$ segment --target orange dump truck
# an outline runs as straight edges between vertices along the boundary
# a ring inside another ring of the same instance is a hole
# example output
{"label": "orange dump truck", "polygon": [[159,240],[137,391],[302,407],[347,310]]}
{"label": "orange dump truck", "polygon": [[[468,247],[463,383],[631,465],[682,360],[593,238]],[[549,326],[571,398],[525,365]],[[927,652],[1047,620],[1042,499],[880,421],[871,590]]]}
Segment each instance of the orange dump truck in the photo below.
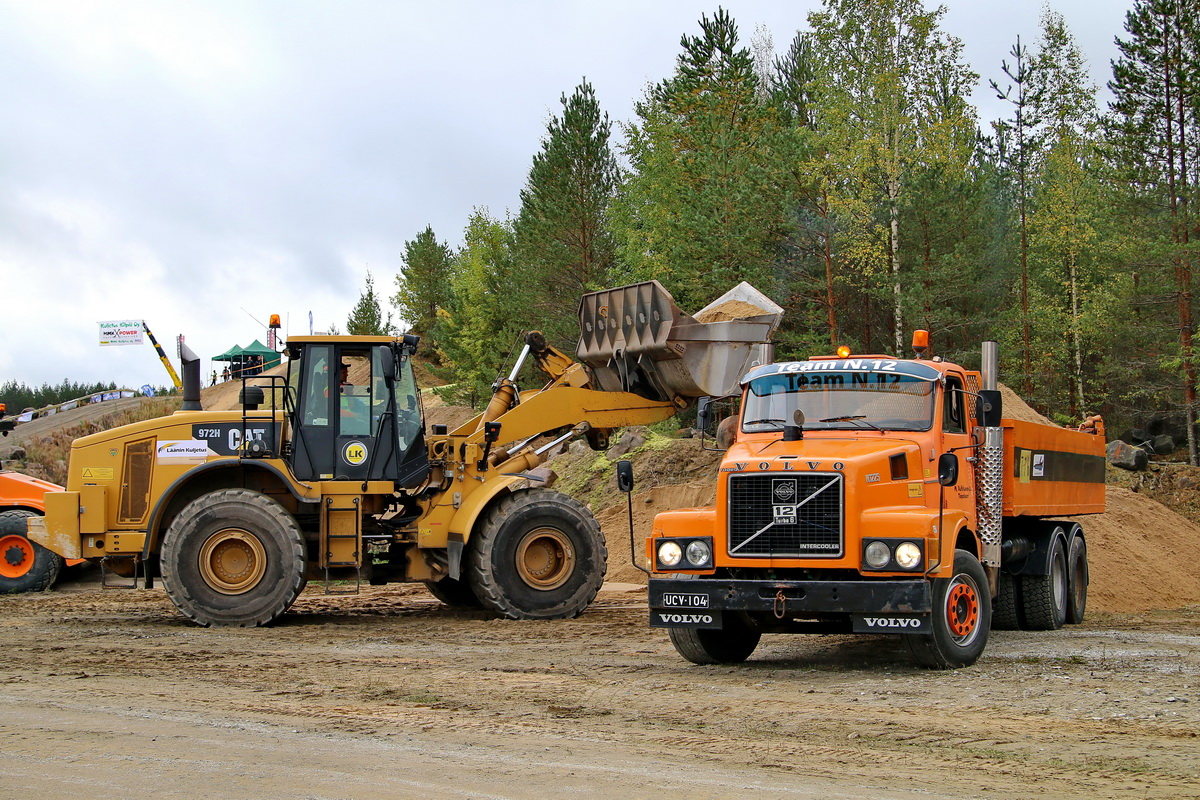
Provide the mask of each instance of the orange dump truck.
{"label": "orange dump truck", "polygon": [[[49,492],[63,491],[63,487],[53,483],[13,472],[0,471],[0,594],[40,591],[53,585],[65,561],[60,556],[28,539],[26,533],[26,522],[30,517],[41,516],[44,512],[43,496]],[[80,563],[74,559],[71,564]]]}
{"label": "orange dump truck", "polygon": [[[647,544],[651,625],[667,628],[678,653],[694,663],[735,663],[750,657],[764,633],[885,633],[902,635],[916,661],[936,669],[972,665],[985,648],[990,628],[1054,629],[1084,617],[1088,579],[1086,539],[1080,524],[1055,518],[1103,512],[1105,505],[1103,427],[1088,433],[1002,417],[995,342],[984,342],[981,372],[922,356],[928,338],[918,331],[915,360],[841,354],[758,367],[743,377],[740,412],[721,466],[715,506],[659,513]],[[708,425],[710,405],[701,402],[701,427]]]}

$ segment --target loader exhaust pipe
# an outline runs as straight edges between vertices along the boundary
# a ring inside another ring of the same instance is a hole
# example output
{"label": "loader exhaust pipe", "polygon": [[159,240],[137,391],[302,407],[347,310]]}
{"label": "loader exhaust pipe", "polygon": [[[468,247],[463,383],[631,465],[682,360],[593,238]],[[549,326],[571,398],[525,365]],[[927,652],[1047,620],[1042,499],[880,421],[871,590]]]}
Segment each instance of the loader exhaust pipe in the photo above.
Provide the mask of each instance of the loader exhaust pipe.
{"label": "loader exhaust pipe", "polygon": [[185,343],[179,342],[179,354],[182,362],[183,374],[183,400],[180,410],[189,411],[202,411],[201,395],[200,359]]}

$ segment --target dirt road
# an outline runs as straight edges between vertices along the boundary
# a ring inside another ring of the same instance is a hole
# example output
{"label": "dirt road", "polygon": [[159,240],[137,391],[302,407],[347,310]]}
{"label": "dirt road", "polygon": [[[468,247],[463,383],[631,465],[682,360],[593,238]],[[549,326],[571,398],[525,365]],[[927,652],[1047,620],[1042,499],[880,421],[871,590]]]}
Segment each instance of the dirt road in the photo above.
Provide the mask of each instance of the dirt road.
{"label": "dirt road", "polygon": [[86,582],[54,593],[0,597],[0,796],[30,800],[82,796],[95,800],[151,794],[160,798],[567,797],[658,797],[671,789],[688,798],[726,797],[749,790],[765,797],[824,798],[1200,797],[1200,609],[1098,617],[1084,626],[1053,633],[998,632],[978,666],[948,674],[911,667],[898,639],[883,637],[768,637],[750,662],[740,667],[696,667],[679,660],[663,632],[648,629],[642,587],[610,583],[588,614],[568,622],[514,623],[448,610],[416,587],[367,588],[357,597],[326,597],[312,586],[280,624],[266,629],[204,630],[185,622],[160,591],[103,590]]}

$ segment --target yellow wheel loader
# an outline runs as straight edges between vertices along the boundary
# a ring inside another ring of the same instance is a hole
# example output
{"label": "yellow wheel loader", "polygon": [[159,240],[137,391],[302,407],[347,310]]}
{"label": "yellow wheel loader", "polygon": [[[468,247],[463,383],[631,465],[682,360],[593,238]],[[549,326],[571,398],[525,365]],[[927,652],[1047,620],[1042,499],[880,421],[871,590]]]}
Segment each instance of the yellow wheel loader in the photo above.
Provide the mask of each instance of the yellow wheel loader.
{"label": "yellow wheel loader", "polygon": [[[447,604],[480,607],[513,620],[578,616],[594,598],[605,575],[606,544],[596,521],[582,503],[550,489],[554,476],[542,463],[551,451],[573,438],[586,436],[593,448],[606,449],[610,429],[668,418],[695,397],[728,394],[748,368],[770,362],[769,342],[783,310],[744,283],[709,306],[741,308],[738,318],[704,324],[681,312],[661,285],[653,281],[584,295],[579,310],[581,334],[576,363],[532,332],[508,378],[499,380],[485,412],[454,430],[424,424],[412,363],[417,337],[301,336],[287,340],[288,376],[243,382],[241,413],[201,411],[199,360],[184,347],[184,404],[174,415],[80,438],[71,449],[67,490],[45,496],[46,516],[29,520],[29,538],[66,558],[96,559],[113,585],[148,586],[158,579],[182,614],[203,626],[256,626],[271,623],[289,608],[309,579],[325,581],[327,591],[356,591],[359,582],[422,581]],[[522,363],[531,357],[546,375],[544,386],[523,391],[515,384]]]}

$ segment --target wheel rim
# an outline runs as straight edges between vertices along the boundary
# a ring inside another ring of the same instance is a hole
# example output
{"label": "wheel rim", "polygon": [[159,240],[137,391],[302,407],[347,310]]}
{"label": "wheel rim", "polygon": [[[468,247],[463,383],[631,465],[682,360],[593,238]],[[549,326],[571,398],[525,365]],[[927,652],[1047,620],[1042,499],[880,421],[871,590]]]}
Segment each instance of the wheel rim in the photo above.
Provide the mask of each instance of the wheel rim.
{"label": "wheel rim", "polygon": [[1052,590],[1056,609],[1066,609],[1068,593],[1068,580],[1066,560],[1061,554],[1054,559],[1052,566]]}
{"label": "wheel rim", "polygon": [[199,560],[200,573],[207,584],[220,593],[230,595],[242,594],[257,585],[266,571],[266,555],[264,547],[257,537],[241,529],[223,529],[211,535],[205,542],[200,551]]}
{"label": "wheel rim", "polygon": [[954,578],[947,593],[945,612],[949,632],[956,645],[963,646],[970,644],[978,634],[980,627],[979,622],[980,608],[978,588],[965,576],[959,575]]}
{"label": "wheel rim", "polygon": [[528,533],[519,541],[516,554],[516,564],[518,573],[523,581],[532,588],[543,590],[554,589],[564,584],[573,572],[575,564],[575,551],[568,537],[561,531],[551,528],[539,528]]}
{"label": "wheel rim", "polygon": [[35,555],[32,543],[24,537],[16,535],[0,536],[0,576],[7,578],[21,578],[30,571]]}

